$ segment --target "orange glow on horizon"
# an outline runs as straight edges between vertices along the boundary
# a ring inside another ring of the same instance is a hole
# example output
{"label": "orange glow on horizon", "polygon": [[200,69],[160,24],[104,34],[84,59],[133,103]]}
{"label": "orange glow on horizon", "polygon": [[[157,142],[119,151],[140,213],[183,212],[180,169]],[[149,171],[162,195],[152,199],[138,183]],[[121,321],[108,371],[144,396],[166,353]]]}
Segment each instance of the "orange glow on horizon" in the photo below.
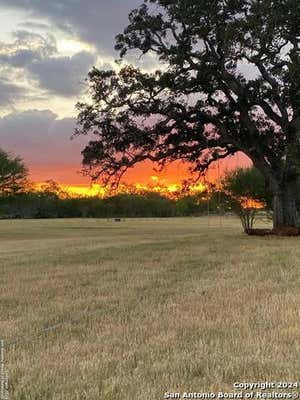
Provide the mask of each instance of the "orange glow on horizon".
{"label": "orange glow on horizon", "polygon": [[[186,186],[187,185],[173,183],[167,185],[163,183],[159,183],[157,177],[151,179],[155,182],[151,184],[145,184],[137,183],[133,185],[127,185],[121,184],[118,189],[112,192],[109,188],[104,187],[99,184],[93,184],[89,186],[79,185],[61,185],[57,184],[53,181],[41,182],[34,185],[34,189],[37,191],[42,192],[48,189],[53,189],[60,198],[83,198],[96,197],[102,199],[117,194],[132,194],[143,195],[148,192],[158,193],[166,197],[168,197],[174,200],[186,195],[195,195],[203,193],[207,190],[205,197],[207,197],[207,193],[210,193],[211,188],[207,187],[204,183],[200,182]],[[261,209],[265,208],[265,204],[261,201],[245,197],[236,198],[244,209]]]}
{"label": "orange glow on horizon", "polygon": [[83,197],[104,197],[106,193],[106,189],[102,186],[99,184],[93,184],[90,186],[73,186],[61,185],[63,191],[67,192],[68,195],[72,197],[78,197],[76,196]]}
{"label": "orange glow on horizon", "polygon": [[[191,178],[191,174],[188,169],[188,165],[181,162],[177,161],[169,165],[162,171],[156,171],[153,163],[149,161],[145,161],[138,164],[129,170],[124,178],[125,184],[133,185],[137,183],[148,185],[158,182],[168,185],[175,184],[179,184],[183,181]],[[43,182],[52,179],[62,185],[75,187],[90,186],[90,177],[84,176],[80,173],[81,168],[80,163],[76,164],[54,165],[34,165],[29,163],[28,165],[30,172],[30,179],[34,182]],[[206,174],[207,181],[214,182],[217,178],[219,174],[223,174],[227,170],[232,170],[238,167],[246,167],[252,164],[244,154],[236,154],[238,155],[214,163]]]}
{"label": "orange glow on horizon", "polygon": [[154,164],[149,161],[142,162],[129,170],[120,185],[116,191],[111,191],[109,187],[105,187],[99,183],[95,183],[91,184],[90,178],[79,173],[81,167],[72,165],[66,165],[62,166],[54,165],[48,167],[44,166],[30,166],[30,179],[34,182],[40,182],[33,185],[37,191],[42,191],[48,181],[57,182],[57,190],[60,196],[77,197],[98,197],[102,198],[117,193],[134,193],[141,194],[147,191],[157,192],[169,197],[175,198],[184,195],[193,195],[203,192],[212,184],[216,183],[225,171],[235,169],[242,166],[249,166],[249,162],[242,154],[213,163],[203,179],[197,183],[189,184],[192,176],[188,169],[188,165],[178,161],[171,164],[162,171],[157,171]]}
{"label": "orange glow on horizon", "polygon": [[[107,189],[99,184],[91,184],[90,186],[84,185],[75,185],[57,184],[57,188],[59,189],[61,198],[66,194],[70,197],[104,197],[107,192]],[[41,192],[45,190],[49,184],[49,180],[44,182],[39,182],[34,184],[33,186],[36,191]]]}
{"label": "orange glow on horizon", "polygon": [[[158,179],[154,179],[155,183],[148,184],[136,183],[132,185],[125,184],[121,184],[115,192],[111,192],[109,187],[105,187],[99,184],[93,184],[89,186],[85,185],[73,185],[57,184],[53,182],[56,185],[52,189],[57,190],[59,196],[62,197],[96,197],[102,198],[116,193],[129,193],[142,194],[146,192],[155,192],[170,197],[177,197],[183,194],[184,185],[176,183],[166,183],[166,181],[158,182]],[[189,186],[188,190],[190,194],[196,194],[205,191],[206,187],[204,184],[199,182],[199,183]],[[49,182],[40,182],[33,185],[34,189],[40,192],[47,190],[48,187],[51,191],[51,184]]]}

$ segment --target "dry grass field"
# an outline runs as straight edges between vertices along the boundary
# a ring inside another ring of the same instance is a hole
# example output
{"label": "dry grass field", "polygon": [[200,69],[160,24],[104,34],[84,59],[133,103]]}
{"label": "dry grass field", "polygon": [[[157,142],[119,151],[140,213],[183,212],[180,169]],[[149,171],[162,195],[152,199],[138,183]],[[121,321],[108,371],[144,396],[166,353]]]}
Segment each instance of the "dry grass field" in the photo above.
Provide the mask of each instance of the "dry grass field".
{"label": "dry grass field", "polygon": [[[21,341],[7,348],[5,353],[9,375],[11,400],[100,400],[163,400],[165,392],[231,391],[233,383],[239,381],[294,381],[299,379],[300,363],[300,238],[248,237],[242,233],[238,220],[223,218],[221,227],[219,218],[211,219],[209,229],[206,218],[169,219],[135,219],[118,222],[103,220],[46,220],[0,221],[0,250],[1,308],[0,337],[6,340],[23,336]],[[63,320],[73,321],[32,339],[42,329]]]}

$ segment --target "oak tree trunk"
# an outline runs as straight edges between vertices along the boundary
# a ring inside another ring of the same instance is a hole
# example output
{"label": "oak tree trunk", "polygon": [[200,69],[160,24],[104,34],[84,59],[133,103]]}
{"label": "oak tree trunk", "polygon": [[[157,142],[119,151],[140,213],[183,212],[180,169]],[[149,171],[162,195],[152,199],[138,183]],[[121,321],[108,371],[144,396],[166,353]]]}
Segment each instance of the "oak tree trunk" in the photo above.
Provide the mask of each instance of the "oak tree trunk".
{"label": "oak tree trunk", "polygon": [[278,228],[287,226],[292,227],[300,227],[300,214],[297,208],[297,203],[295,190],[296,186],[296,181],[288,184],[283,185],[279,190],[274,193],[273,202],[273,224],[274,228]]}

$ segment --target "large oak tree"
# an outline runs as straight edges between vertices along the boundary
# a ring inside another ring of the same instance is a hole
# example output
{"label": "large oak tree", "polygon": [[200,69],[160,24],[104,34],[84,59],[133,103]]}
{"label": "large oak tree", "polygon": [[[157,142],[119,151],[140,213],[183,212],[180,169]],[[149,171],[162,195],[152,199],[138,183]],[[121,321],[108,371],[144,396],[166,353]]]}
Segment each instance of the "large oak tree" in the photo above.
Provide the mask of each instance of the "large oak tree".
{"label": "large oak tree", "polygon": [[240,151],[247,155],[264,176],[274,197],[274,226],[300,226],[300,212],[297,208],[295,192],[300,173],[300,1],[293,0],[145,0],[143,4],[129,15],[130,25],[117,38],[116,48],[123,57],[129,51],[155,55],[161,64],[161,69],[149,74],[127,64],[118,71],[104,71],[93,67],[88,76],[91,102],[78,104],[78,135],[92,132],[95,136],[83,151],[83,164],[93,178],[119,177],[129,168],[139,162],[148,159],[163,164],[179,159],[191,162],[195,171],[204,171],[214,161]]}

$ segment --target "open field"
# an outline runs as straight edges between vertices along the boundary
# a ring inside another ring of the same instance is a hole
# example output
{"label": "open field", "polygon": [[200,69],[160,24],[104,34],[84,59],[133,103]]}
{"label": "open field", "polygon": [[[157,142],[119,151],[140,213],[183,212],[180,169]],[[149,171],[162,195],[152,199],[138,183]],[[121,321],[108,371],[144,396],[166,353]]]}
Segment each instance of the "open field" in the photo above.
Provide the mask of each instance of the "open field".
{"label": "open field", "polygon": [[237,220],[225,218],[221,228],[219,218],[212,218],[209,229],[206,218],[158,219],[116,221],[101,220],[46,220],[0,221],[1,338],[8,339],[23,336],[30,338],[47,326],[73,318],[73,322],[43,334],[32,341],[23,339],[15,345],[7,348],[6,355],[10,381],[10,394],[12,400],[74,400],[78,399],[133,400],[163,399],[165,392],[202,391],[230,391],[235,381],[299,381],[300,359],[300,238],[248,237],[241,232],[240,224]]}

